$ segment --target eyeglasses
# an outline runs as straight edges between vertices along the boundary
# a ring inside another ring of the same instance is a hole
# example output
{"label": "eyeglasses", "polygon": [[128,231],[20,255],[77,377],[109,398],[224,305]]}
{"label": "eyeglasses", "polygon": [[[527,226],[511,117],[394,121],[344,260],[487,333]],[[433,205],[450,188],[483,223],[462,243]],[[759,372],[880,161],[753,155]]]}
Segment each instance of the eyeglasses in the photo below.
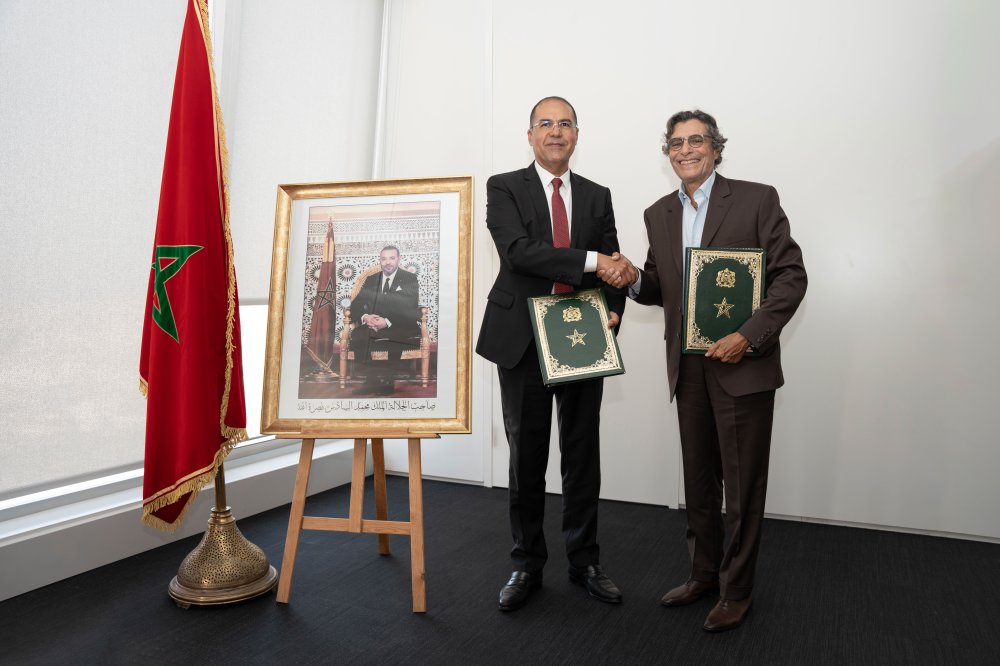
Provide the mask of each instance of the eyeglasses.
{"label": "eyeglasses", "polygon": [[707,142],[711,141],[710,137],[699,134],[694,134],[687,137],[675,137],[668,140],[666,144],[670,151],[675,152],[681,150],[684,144],[685,140],[691,148],[699,148]]}
{"label": "eyeglasses", "polygon": [[578,128],[578,126],[572,121],[567,119],[556,121],[548,119],[544,119],[531,126],[531,129],[539,129],[543,131],[548,132],[558,127],[561,130],[566,130],[566,131]]}

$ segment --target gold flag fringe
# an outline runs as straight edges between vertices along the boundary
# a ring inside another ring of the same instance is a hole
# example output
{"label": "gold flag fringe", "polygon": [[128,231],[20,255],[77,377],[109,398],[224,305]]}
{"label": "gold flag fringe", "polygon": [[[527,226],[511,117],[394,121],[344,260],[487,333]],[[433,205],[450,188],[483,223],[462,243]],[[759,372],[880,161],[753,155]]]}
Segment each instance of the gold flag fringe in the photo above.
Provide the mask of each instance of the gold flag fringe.
{"label": "gold flag fringe", "polygon": [[[230,396],[234,349],[233,338],[236,304],[236,281],[232,239],[230,227],[228,175],[229,157],[225,139],[225,133],[213,64],[213,53],[208,23],[208,9],[206,0],[190,0],[197,4],[200,26],[206,49],[212,88],[216,134],[217,159],[221,162],[217,168],[221,183],[222,204],[224,213],[222,220],[227,253],[227,312],[225,385],[220,408],[220,432],[225,439],[210,466],[196,472],[194,477],[180,484],[170,492],[143,504],[143,522],[164,531],[173,532],[180,526],[187,511],[194,502],[200,490],[214,479],[220,465],[236,445],[247,439],[246,429],[229,426],[225,421]],[[174,523],[168,523],[152,514],[167,505],[174,503],[190,492],[191,496]],[[140,391],[145,396],[148,392],[148,384],[140,377]]]}
{"label": "gold flag fringe", "polygon": [[233,437],[243,437],[239,441],[246,439],[245,429],[231,427],[225,421],[230,392],[234,349],[233,338],[236,304],[236,281],[233,246],[230,224],[230,207],[228,174],[229,156],[225,138],[225,130],[214,70],[214,56],[210,32],[208,28],[208,8],[206,0],[193,0],[198,4],[201,30],[205,45],[212,89],[216,135],[217,159],[221,162],[217,169],[221,182],[221,202],[224,213],[222,222],[226,247],[227,271],[227,300],[226,365],[224,390],[220,408],[220,426],[223,436],[229,439]]}
{"label": "gold flag fringe", "polygon": [[[211,465],[198,471],[194,477],[180,484],[170,492],[155,498],[143,504],[143,522],[162,531],[173,532],[181,525],[188,509],[193,505],[201,489],[213,481],[219,467],[232,449],[247,438],[245,429],[230,429],[234,434],[221,445]],[[169,523],[154,515],[156,511],[179,500],[190,491],[191,496],[174,523]]]}

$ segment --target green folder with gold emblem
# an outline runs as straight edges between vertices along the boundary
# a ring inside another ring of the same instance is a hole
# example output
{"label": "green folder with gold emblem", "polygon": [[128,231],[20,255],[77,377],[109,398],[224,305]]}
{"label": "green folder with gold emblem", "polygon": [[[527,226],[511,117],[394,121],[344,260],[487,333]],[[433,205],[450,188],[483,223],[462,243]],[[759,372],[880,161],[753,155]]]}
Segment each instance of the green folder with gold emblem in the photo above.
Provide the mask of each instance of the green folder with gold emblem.
{"label": "green folder with gold emblem", "polygon": [[609,315],[604,292],[599,289],[588,289],[565,294],[555,294],[529,298],[528,305],[544,384],[550,386],[575,381],[625,373],[614,331],[608,328]]}
{"label": "green folder with gold emblem", "polygon": [[[685,256],[682,353],[702,354],[715,342],[738,330],[759,307],[764,295],[765,269],[765,250],[757,248],[688,248]],[[753,354],[752,348],[746,353]]]}

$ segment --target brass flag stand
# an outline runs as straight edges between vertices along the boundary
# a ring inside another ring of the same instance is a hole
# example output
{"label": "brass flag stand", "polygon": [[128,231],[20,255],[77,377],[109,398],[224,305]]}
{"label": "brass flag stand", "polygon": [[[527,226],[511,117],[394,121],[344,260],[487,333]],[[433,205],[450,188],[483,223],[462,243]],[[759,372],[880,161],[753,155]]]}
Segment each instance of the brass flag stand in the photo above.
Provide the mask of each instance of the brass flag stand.
{"label": "brass flag stand", "polygon": [[277,573],[261,549],[246,539],[239,530],[226,501],[224,470],[220,463],[215,477],[215,506],[208,521],[208,525],[201,542],[181,563],[178,573],[169,584],[169,593],[179,607],[188,608],[192,605],[216,605],[236,602],[252,598],[272,590],[277,580]]}
{"label": "brass flag stand", "polygon": [[[424,563],[421,439],[438,438],[437,434],[419,433],[383,433],[377,436],[341,432],[337,437],[354,437],[354,449],[349,514],[347,518],[315,517],[303,515],[315,441],[315,438],[303,438],[293,494],[283,558],[277,593],[277,603],[289,604],[292,579],[300,534],[302,529],[378,534],[378,551],[380,555],[390,555],[388,535],[410,536],[412,604],[414,614],[426,612],[425,572]],[[409,521],[389,521],[388,516],[383,437],[399,437],[408,439]],[[375,509],[376,518],[372,520],[362,518],[367,445],[370,438],[374,472]]]}

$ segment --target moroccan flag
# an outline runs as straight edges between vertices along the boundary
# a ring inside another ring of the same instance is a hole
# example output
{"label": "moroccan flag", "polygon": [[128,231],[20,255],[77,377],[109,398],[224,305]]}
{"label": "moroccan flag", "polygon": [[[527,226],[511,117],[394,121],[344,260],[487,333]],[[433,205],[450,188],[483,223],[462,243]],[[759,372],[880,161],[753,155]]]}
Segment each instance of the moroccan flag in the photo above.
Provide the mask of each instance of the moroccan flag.
{"label": "moroccan flag", "polygon": [[313,302],[313,311],[308,343],[308,350],[328,369],[333,356],[336,319],[336,278],[333,224],[329,221],[323,248],[323,257],[317,287],[317,294]]}
{"label": "moroccan flag", "polygon": [[207,7],[204,0],[189,0],[181,41],[168,133],[144,322],[140,366],[140,389],[147,399],[147,409],[142,521],[164,530],[175,530],[200,489],[213,480],[216,470],[230,450],[246,436],[238,303],[229,220],[225,140],[212,69]]}

